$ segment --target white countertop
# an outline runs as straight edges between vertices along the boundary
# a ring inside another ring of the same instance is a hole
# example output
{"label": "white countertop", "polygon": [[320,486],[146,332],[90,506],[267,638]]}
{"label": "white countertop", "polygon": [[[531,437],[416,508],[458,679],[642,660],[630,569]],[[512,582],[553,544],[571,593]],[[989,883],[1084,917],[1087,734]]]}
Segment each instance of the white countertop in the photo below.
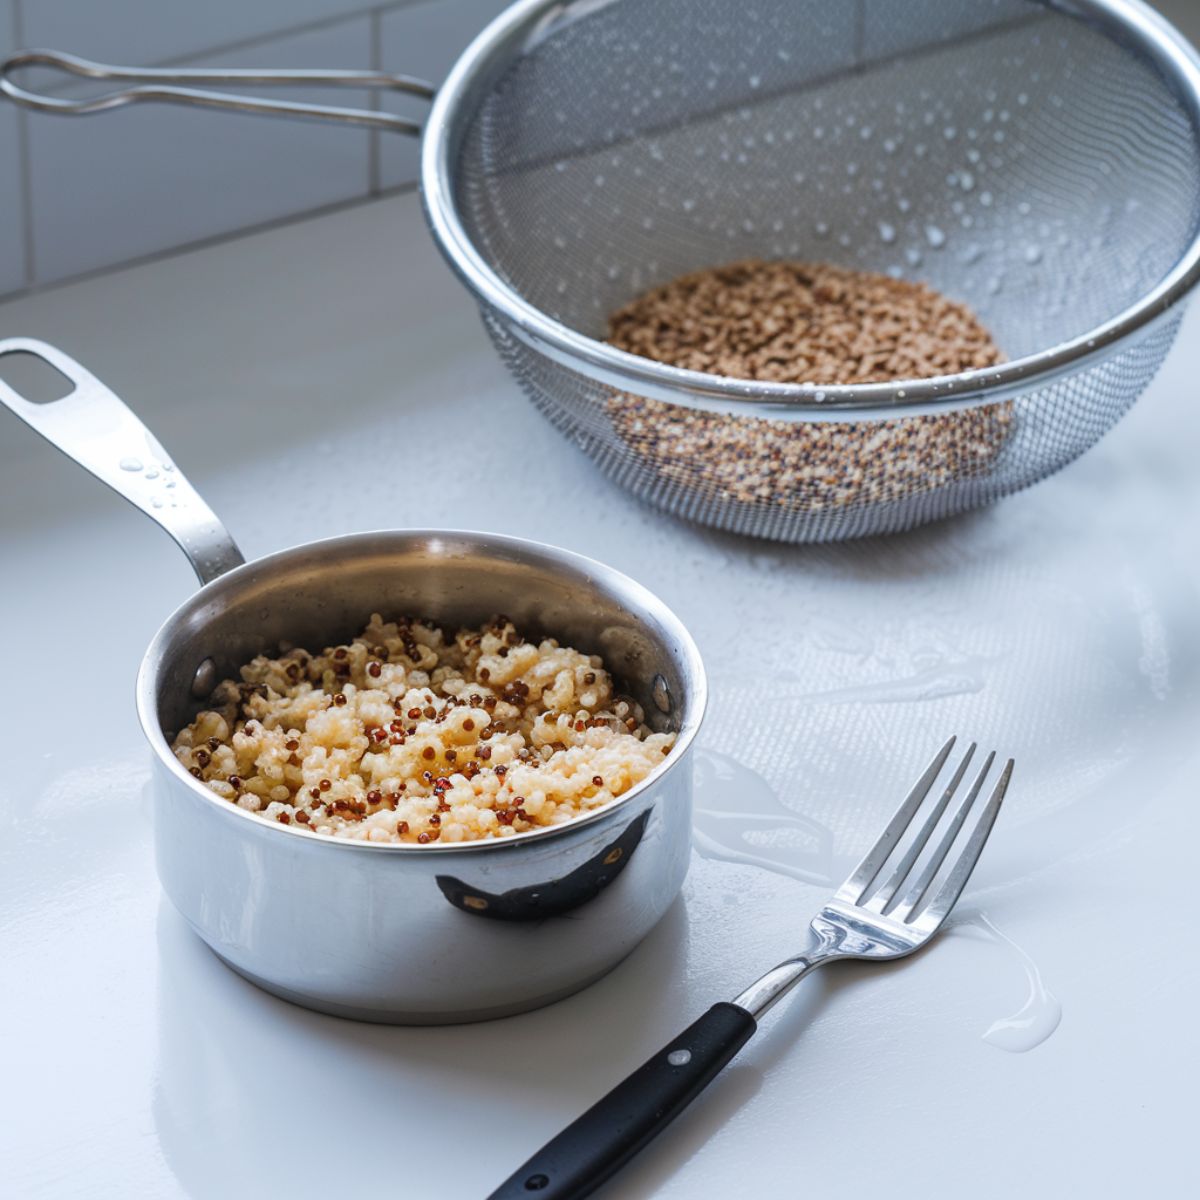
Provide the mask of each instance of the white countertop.
{"label": "white countertop", "polygon": [[[216,960],[161,896],[153,868],[145,750],[131,701],[134,672],[155,627],[195,584],[169,539],[6,414],[0,414],[0,616],[6,651],[0,829],[0,1193],[25,1197],[482,1197],[544,1140],[698,1014],[798,947],[806,921],[948,733],[980,738],[1018,759],[1010,801],[950,933],[919,957],[887,968],[843,967],[806,983],[709,1092],[601,1195],[682,1200],[742,1196],[1109,1196],[1196,1193],[1193,1081],[1200,1067],[1197,934],[1190,913],[1200,835],[1200,640],[1198,620],[1200,312],[1193,314],[1167,367],[1139,406],[1102,444],[1063,474],[986,512],[889,540],[811,549],[744,542],[678,524],[622,496],[528,406],[493,355],[469,301],[423,234],[417,198],[406,195],[0,304],[0,335],[40,336],[78,357],[142,415],[252,556],[295,542],[359,529],[428,524],[492,529],[561,544],[608,561],[658,592],[692,629],[709,666],[714,701],[699,745],[697,851],[681,903],[627,961],[588,991],[539,1012],[479,1026],[410,1029],[368,1026],[312,1014],[259,992]],[[434,497],[408,477],[413,449],[456,482]]]}

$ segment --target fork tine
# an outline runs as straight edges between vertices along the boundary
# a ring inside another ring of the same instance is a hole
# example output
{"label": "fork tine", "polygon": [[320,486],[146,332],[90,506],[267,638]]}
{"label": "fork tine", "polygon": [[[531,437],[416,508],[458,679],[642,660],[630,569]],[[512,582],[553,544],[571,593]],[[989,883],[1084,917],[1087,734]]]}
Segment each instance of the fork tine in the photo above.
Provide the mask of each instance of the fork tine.
{"label": "fork tine", "polygon": [[837,897],[856,905],[878,875],[899,838],[909,825],[943,767],[956,741],[952,736],[923,773],[878,840],[836,893]]}
{"label": "fork tine", "polygon": [[914,839],[897,864],[889,879],[867,899],[861,901],[874,911],[885,912],[889,901],[903,885],[920,855],[929,841],[950,802],[960,785],[977,747],[973,742],[969,747],[947,786]]}
{"label": "fork tine", "polygon": [[947,857],[981,790],[994,762],[995,751],[989,753],[981,769],[951,820],[934,852],[926,863],[917,879],[908,886],[900,897],[891,904],[886,914],[898,920],[907,920],[922,900]]}
{"label": "fork tine", "polygon": [[1014,767],[1014,761],[1009,759],[968,840],[960,852],[956,863],[950,875],[921,915],[921,919],[931,919],[935,927],[941,924],[954,906],[969,880],[992,829],[1004,798]]}

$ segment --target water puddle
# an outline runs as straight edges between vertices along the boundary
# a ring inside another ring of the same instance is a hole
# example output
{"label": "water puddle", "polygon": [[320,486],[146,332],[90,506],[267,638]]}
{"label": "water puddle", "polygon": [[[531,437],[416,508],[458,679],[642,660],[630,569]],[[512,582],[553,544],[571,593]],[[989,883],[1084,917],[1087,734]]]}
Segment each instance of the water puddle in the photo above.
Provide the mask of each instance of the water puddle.
{"label": "water puddle", "polygon": [[1028,1052],[1045,1042],[1057,1029],[1062,1019],[1062,1006],[1058,999],[1045,985],[1040,969],[1027,952],[998,928],[985,913],[981,912],[958,924],[952,925],[952,929],[975,933],[991,944],[1003,947],[1024,973],[1028,991],[1025,1001],[1014,1013],[995,1019],[982,1035],[983,1040],[1000,1049],[1014,1053]]}
{"label": "water puddle", "polygon": [[[728,755],[708,750],[696,751],[694,849],[705,859],[755,867],[813,885],[833,887],[836,863],[833,832],[819,822],[795,812],[782,803],[769,783],[756,771]],[[1062,1005],[1045,984],[1040,969],[1027,952],[998,928],[985,913],[980,912],[946,927],[975,937],[999,948],[1024,975],[1028,994],[1017,1010],[994,1020],[981,1035],[988,1044],[1011,1053],[1025,1053],[1044,1043],[1056,1030],[1062,1019]]]}

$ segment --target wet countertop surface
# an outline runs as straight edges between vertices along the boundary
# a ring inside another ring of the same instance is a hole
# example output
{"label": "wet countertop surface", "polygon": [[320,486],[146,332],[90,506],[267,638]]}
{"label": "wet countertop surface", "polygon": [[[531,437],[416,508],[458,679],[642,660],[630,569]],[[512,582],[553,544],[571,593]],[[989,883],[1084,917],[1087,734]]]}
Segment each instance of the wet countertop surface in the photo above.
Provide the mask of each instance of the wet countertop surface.
{"label": "wet countertop surface", "polygon": [[746,542],[681,525],[624,497],[530,408],[494,357],[470,302],[424,236],[417,197],[405,195],[0,304],[0,334],[43,337],[83,361],[145,418],[251,556],[347,530],[432,525],[482,528],[553,542],[603,559],[654,589],[693,630],[709,669],[713,701],[698,747],[695,855],[682,900],[630,958],[590,990],[539,1012],[483,1025],[429,1029],[380,1028],[312,1014],[258,991],[215,959],[161,896],[153,866],[149,761],[134,715],[133,677],[150,635],[195,584],[168,537],[0,412],[0,621],[5,647],[0,795],[0,1150],[6,1195],[42,1197],[392,1196],[460,1200],[483,1196],[543,1141],[697,1015],[800,946],[807,921],[947,734],[976,738],[1018,759],[1010,800],[950,933],[917,958],[887,967],[838,967],[805,983],[704,1098],[601,1194],[607,1198],[865,1194],[952,1196],[1188,1194],[1198,1187],[1191,1080],[1200,1068],[1195,927],[1189,915],[1200,814],[1196,799],[1200,707],[1198,313],[1192,314],[1164,371],[1131,415],[1090,454],[1057,477],[988,511],[892,540],[805,549]]}

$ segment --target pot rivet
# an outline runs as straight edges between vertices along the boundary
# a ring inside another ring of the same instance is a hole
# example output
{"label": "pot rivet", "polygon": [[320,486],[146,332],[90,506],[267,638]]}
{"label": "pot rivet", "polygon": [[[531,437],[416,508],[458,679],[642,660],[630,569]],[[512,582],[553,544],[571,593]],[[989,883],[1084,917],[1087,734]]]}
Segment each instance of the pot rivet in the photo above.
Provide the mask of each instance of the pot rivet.
{"label": "pot rivet", "polygon": [[196,669],[191,686],[191,695],[198,699],[206,699],[212,692],[216,685],[217,679],[217,672],[216,665],[212,658],[205,658]]}
{"label": "pot rivet", "polygon": [[672,706],[672,698],[667,684],[662,674],[657,674],[654,678],[652,685],[652,699],[657,708],[664,714],[670,713]]}

